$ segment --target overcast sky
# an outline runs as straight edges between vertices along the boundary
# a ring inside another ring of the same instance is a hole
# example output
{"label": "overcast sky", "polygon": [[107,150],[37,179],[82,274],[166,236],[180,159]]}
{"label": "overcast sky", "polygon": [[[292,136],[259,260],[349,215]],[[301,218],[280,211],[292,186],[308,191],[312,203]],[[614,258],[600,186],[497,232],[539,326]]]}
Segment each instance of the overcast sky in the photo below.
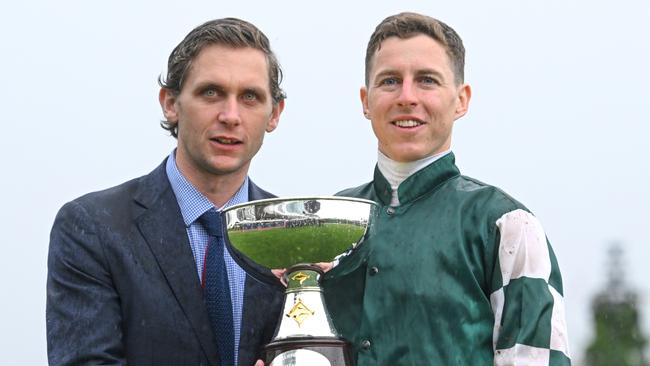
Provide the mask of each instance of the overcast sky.
{"label": "overcast sky", "polygon": [[217,1],[28,1],[0,5],[0,32],[2,85],[0,98],[5,124],[0,151],[5,162],[0,187],[4,203],[0,215],[3,253],[0,257],[0,352],[6,365],[46,365],[45,314],[46,261],[50,227],[59,207],[86,192],[106,188],[152,171],[176,144],[158,125],[162,116],[157,99],[157,77],[165,65],[169,52],[193,27],[209,19],[234,16],[253,22],[269,36],[285,72],[284,88],[289,96],[278,129],[269,135],[249,175],[263,187],[281,196],[324,195],[371,180],[377,146],[368,122],[362,115],[357,93],[363,82],[363,59],[367,40],[377,23],[387,16],[405,10],[419,11],[438,18],[456,28],[467,48],[466,81],[474,87],[469,113],[455,124],[453,147],[462,173],[505,189],[540,217],[559,259],[564,279],[571,348],[575,360],[580,358],[591,336],[589,300],[606,283],[606,248],[615,240],[625,249],[625,268],[628,284],[641,294],[645,334],[650,337],[650,241],[648,237],[650,194],[648,105],[650,74],[648,5],[642,1],[547,0],[543,1],[350,1],[288,2],[248,1],[233,5]]}

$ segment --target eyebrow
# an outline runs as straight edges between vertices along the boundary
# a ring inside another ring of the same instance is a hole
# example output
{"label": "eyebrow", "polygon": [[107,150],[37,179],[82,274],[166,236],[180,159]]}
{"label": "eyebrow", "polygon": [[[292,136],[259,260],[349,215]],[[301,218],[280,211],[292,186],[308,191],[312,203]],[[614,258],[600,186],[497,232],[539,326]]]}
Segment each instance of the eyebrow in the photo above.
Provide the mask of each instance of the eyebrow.
{"label": "eyebrow", "polygon": [[423,70],[418,70],[416,73],[417,76],[430,75],[434,75],[440,78],[443,78],[444,80],[444,74],[434,69],[421,69]]}
{"label": "eyebrow", "polygon": [[389,76],[394,76],[399,74],[396,70],[392,69],[385,69],[387,70],[383,70],[375,75],[374,76],[373,80],[374,80]]}
{"label": "eyebrow", "polygon": [[[206,82],[201,82],[195,86],[196,90],[199,91],[205,90],[207,88],[214,88],[220,92],[225,93],[229,91],[222,85],[218,83],[211,81],[204,81]],[[253,93],[261,97],[263,97],[267,94],[265,89],[255,86],[250,86],[246,87],[237,92],[246,93]]]}
{"label": "eyebrow", "polygon": [[224,90],[223,86],[217,83],[209,81],[204,81],[206,82],[201,82],[194,86],[195,90],[199,92],[209,88],[215,89],[221,92],[225,91]]}
{"label": "eyebrow", "polygon": [[[420,69],[415,72],[415,76],[432,75],[436,76],[439,78],[444,79],[444,74],[434,69],[426,68],[428,69]],[[385,69],[375,75],[373,80],[374,80],[389,76],[398,76],[402,73],[395,69]]]}
{"label": "eyebrow", "polygon": [[266,92],[263,88],[255,87],[245,87],[243,90],[244,93],[253,93],[262,96],[266,94]]}

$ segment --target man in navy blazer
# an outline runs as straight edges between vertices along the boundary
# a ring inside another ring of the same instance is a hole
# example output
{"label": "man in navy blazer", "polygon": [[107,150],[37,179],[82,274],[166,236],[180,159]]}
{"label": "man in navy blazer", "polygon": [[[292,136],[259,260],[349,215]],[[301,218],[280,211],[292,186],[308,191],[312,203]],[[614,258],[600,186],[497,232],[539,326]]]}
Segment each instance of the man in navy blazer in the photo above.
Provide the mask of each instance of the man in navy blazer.
{"label": "man in navy blazer", "polygon": [[[220,365],[220,352],[204,299],[202,280],[208,236],[198,218],[208,210],[220,210],[233,204],[274,196],[255,185],[248,177],[249,163],[261,146],[265,133],[275,130],[284,106],[284,94],[279,85],[282,74],[267,37],[252,24],[238,19],[228,18],[210,21],[192,30],[169,56],[167,75],[161,77],[159,98],[165,119],[161,125],[177,139],[177,148],[149,174],[103,191],[88,194],[64,205],[57,216],[52,229],[49,249],[46,310],[48,354],[50,365]],[[227,270],[232,306],[235,364],[249,366],[260,356],[261,348],[272,337],[282,304],[283,288],[274,276],[251,275],[245,272],[226,250],[223,257]]]}

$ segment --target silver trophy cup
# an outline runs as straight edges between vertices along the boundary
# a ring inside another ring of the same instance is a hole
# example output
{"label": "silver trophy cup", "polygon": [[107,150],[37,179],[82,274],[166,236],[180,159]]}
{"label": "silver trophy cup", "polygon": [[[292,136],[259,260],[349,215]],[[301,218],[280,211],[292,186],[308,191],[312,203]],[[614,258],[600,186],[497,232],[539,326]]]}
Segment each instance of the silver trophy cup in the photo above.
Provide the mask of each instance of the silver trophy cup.
{"label": "silver trophy cup", "polygon": [[[285,276],[287,287],[285,293],[284,307],[273,339],[265,348],[265,364],[272,366],[348,366],[354,364],[348,343],[337,333],[327,312],[319,282],[323,272],[315,263],[331,262],[339,255],[353,249],[360,244],[372,228],[372,221],[377,212],[377,206],[373,201],[341,197],[318,197],[314,198],[283,198],[254,201],[230,207],[223,212],[226,227],[227,240],[238,258],[240,252],[246,259],[243,266],[247,271],[255,271],[255,267],[269,269],[287,269]],[[245,265],[249,260],[254,266]]]}

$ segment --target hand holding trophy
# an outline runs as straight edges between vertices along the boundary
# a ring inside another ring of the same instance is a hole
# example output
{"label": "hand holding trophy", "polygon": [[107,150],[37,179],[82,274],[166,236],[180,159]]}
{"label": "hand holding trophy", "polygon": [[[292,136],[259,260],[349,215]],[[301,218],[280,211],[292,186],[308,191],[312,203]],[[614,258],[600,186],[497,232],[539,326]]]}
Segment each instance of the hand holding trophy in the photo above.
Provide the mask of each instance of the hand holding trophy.
{"label": "hand holding trophy", "polygon": [[271,342],[265,346],[265,364],[271,366],[352,366],[353,362],[348,343],[338,335],[326,310],[319,282],[324,270],[314,263],[333,261],[340,254],[359,245],[371,230],[373,218],[376,214],[377,206],[373,201],[341,197],[320,197],[314,198],[271,199],[255,201],[230,207],[223,212],[226,229],[226,240],[237,261],[252,275],[259,274],[259,266],[269,269],[287,268],[285,275],[287,285],[283,310],[279,325]]}

